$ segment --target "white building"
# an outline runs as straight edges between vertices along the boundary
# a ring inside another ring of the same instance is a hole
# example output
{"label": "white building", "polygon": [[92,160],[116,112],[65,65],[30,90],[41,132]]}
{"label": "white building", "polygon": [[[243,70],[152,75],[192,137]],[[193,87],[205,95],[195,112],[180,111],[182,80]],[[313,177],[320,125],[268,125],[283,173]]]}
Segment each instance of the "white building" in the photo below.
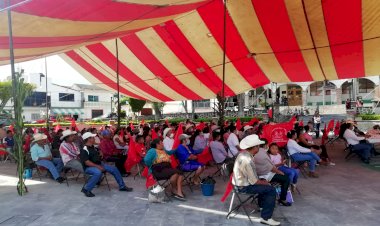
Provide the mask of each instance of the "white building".
{"label": "white building", "polygon": [[[89,119],[111,113],[111,101],[112,93],[106,90],[100,88],[94,85],[74,84],[71,87],[63,86],[52,83],[52,78],[48,77],[47,80],[47,88],[46,85],[46,77],[42,74],[31,74],[27,75],[24,75],[25,82],[33,84],[36,88],[32,94],[32,95],[27,98],[24,104],[23,115],[25,121],[35,121],[39,119],[44,119],[46,116],[47,107],[50,115],[55,116],[59,115],[62,116],[68,116],[79,119]],[[6,105],[5,110],[12,111],[12,103],[10,102]],[[46,105],[46,100],[47,98],[48,107]]]}

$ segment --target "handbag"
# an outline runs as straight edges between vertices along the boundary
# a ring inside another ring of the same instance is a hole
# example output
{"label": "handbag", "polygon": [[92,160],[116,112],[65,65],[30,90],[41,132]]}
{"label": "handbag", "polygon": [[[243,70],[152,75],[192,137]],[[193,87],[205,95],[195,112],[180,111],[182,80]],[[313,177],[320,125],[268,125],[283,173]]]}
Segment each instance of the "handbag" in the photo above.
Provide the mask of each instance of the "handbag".
{"label": "handbag", "polygon": [[152,203],[165,203],[165,190],[162,186],[158,185],[156,185],[149,189],[148,197],[148,201]]}

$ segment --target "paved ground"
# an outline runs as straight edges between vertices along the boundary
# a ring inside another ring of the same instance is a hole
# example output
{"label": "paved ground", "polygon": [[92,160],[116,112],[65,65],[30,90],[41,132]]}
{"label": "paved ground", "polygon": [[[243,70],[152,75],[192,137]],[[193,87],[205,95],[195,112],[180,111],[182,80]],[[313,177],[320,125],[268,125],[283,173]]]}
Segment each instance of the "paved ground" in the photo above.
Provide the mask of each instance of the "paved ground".
{"label": "paved ground", "polygon": [[[59,184],[44,177],[41,184],[38,180],[29,182],[29,193],[23,197],[18,196],[14,185],[15,165],[8,163],[0,163],[0,225],[27,225],[31,226],[54,225],[135,225],[160,225],[164,226],[197,225],[211,226],[224,225],[249,225],[248,220],[240,216],[227,220],[225,216],[230,198],[225,204],[219,201],[225,187],[225,182],[218,178],[215,195],[211,197],[204,197],[199,189],[191,193],[186,187],[187,202],[174,201],[166,204],[149,204],[146,199],[148,194],[144,188],[145,180],[140,178],[135,179],[131,178],[124,179],[128,185],[134,187],[135,191],[131,193],[124,193],[117,191],[115,181],[110,177],[112,191],[108,191],[104,185],[94,190],[96,198],[86,198],[80,192],[82,182],[70,181],[70,188],[63,184]],[[379,225],[378,217],[380,212],[380,172],[362,166],[358,159],[354,158],[347,162],[343,160],[342,143],[327,147],[337,166],[318,167],[319,179],[309,179],[301,178],[299,184],[301,195],[294,194],[295,204],[291,207],[276,207],[274,217],[282,222],[282,225],[321,225],[325,226],[334,225],[361,225],[372,226]],[[258,217],[258,213],[253,213],[253,217]],[[379,163],[380,158],[373,161]]]}

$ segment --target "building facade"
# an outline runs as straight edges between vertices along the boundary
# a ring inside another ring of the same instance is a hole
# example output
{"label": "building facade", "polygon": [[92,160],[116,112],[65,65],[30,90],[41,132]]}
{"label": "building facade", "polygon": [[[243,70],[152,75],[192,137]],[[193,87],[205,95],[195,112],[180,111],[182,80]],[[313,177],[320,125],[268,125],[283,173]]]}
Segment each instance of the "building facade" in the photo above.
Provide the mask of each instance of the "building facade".
{"label": "building facade", "polygon": [[[24,104],[23,113],[24,121],[31,122],[46,118],[46,112],[49,112],[49,115],[54,116],[71,117],[80,120],[85,120],[111,113],[111,101],[112,93],[106,90],[100,88],[94,85],[74,84],[71,86],[64,86],[53,83],[50,77],[46,78],[44,74],[29,74],[24,76],[25,82],[35,85],[35,91],[25,100]],[[6,105],[5,110],[12,111],[12,103],[10,102]]]}

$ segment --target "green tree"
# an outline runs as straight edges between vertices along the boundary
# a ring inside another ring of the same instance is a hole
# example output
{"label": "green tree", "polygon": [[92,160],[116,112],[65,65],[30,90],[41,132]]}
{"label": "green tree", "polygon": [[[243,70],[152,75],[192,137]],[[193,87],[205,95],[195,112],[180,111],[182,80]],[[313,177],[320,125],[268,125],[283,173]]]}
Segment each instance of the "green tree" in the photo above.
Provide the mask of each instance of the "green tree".
{"label": "green tree", "polygon": [[162,114],[162,110],[165,105],[165,103],[163,102],[152,102],[152,105],[155,112],[155,119],[158,120],[163,118]]}
{"label": "green tree", "polygon": [[[6,81],[4,82],[0,82],[0,111],[1,113],[8,101],[12,99],[12,82],[10,81]],[[22,85],[22,89],[26,92],[27,96],[31,94],[35,88],[36,87],[32,84],[22,82],[24,83],[20,84]],[[19,75],[20,76],[24,73],[22,72],[17,74]]]}
{"label": "green tree", "polygon": [[132,98],[129,98],[129,104],[131,107],[132,112],[136,113],[135,114],[141,111],[146,103],[146,101],[144,100],[140,100]]}

